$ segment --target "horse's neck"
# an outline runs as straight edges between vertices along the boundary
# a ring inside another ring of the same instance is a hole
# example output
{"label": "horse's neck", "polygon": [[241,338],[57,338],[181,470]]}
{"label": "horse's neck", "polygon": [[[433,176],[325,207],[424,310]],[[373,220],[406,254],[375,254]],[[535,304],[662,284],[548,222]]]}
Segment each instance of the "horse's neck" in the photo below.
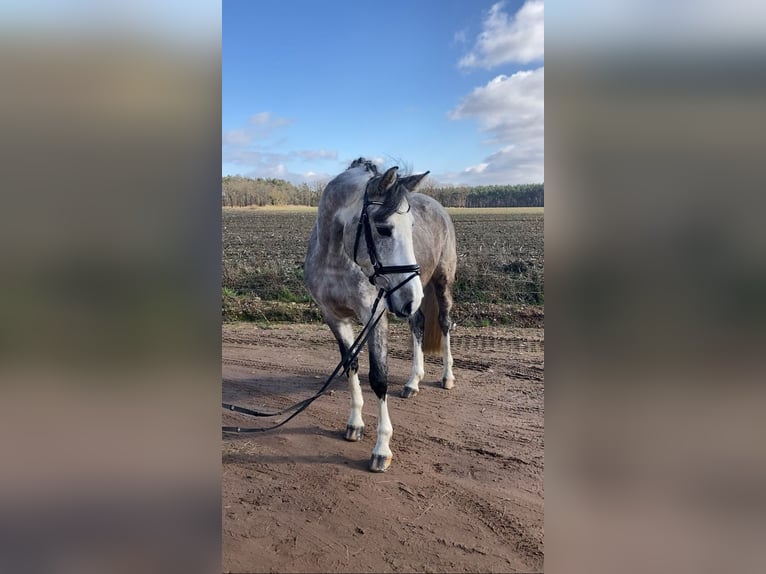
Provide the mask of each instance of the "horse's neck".
{"label": "horse's neck", "polygon": [[361,209],[361,201],[366,187],[373,174],[361,168],[354,168],[346,171],[338,176],[325,188],[322,199],[326,203],[328,208],[334,213],[358,202]]}
{"label": "horse's neck", "polygon": [[343,226],[352,220],[362,209],[362,198],[348,194],[344,196],[336,193],[336,196],[328,199],[321,208],[318,213],[317,224],[320,238],[326,242],[330,241],[337,236],[338,227],[341,231],[341,240]]}
{"label": "horse's neck", "polygon": [[364,190],[372,174],[364,169],[354,168],[347,171],[335,178],[325,189],[319,206],[317,222],[318,233],[321,244],[331,251],[339,248],[342,254],[343,227],[361,212],[363,201]]}

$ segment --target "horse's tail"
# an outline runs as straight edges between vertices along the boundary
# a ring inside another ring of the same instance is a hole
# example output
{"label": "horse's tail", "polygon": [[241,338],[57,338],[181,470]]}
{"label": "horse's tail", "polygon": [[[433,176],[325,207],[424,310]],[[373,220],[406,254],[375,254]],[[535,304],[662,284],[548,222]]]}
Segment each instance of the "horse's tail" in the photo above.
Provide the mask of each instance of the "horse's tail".
{"label": "horse's tail", "polygon": [[432,284],[428,284],[425,288],[423,301],[421,308],[425,318],[424,323],[424,331],[422,349],[424,353],[432,355],[441,356],[442,352],[443,336],[439,320],[439,307],[435,291]]}

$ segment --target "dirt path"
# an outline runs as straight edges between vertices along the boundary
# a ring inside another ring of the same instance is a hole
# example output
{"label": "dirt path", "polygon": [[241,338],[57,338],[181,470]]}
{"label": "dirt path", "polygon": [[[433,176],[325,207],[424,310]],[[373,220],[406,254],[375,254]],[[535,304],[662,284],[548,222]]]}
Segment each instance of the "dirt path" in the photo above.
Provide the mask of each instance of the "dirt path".
{"label": "dirt path", "polygon": [[[366,471],[374,441],[378,406],[367,382],[367,353],[360,354],[360,374],[364,395],[365,438],[356,444],[342,440],[350,403],[344,379],[333,384],[334,394],[322,397],[286,426],[268,433],[223,438],[223,571],[232,572],[534,572],[543,568],[543,468],[544,464],[543,331],[539,329],[484,329],[458,328],[453,337],[455,388],[446,392],[439,387],[441,359],[428,357],[420,393],[409,401],[397,397],[410,371],[409,334],[403,324],[393,324],[389,346],[389,408],[394,428],[391,447],[395,454],[390,471],[380,475]],[[286,406],[315,393],[338,360],[337,346],[327,326],[294,325],[263,329],[251,324],[226,324],[223,330],[223,400],[254,408]],[[257,427],[257,420],[226,412],[222,423]]]}

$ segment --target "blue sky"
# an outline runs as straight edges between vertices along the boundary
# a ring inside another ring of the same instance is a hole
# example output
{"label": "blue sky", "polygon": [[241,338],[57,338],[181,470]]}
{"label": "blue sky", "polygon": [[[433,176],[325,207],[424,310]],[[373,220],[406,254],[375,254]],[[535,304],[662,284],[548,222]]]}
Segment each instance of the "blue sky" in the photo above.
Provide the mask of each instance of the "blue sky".
{"label": "blue sky", "polygon": [[394,0],[383,3],[342,0],[223,0],[223,174],[284,178],[294,182],[329,179],[360,155],[417,172],[430,170],[432,178],[442,184],[507,184],[543,182],[543,3],[539,0],[492,2],[477,0]]}

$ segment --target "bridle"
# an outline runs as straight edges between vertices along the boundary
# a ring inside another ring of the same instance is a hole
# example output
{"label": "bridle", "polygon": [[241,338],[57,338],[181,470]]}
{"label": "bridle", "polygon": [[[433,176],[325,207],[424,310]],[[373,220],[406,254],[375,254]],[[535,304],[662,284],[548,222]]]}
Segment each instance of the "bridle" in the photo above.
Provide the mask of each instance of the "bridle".
{"label": "bridle", "polygon": [[[357,257],[358,249],[362,232],[364,232],[369,257],[374,270],[373,274],[368,277],[371,284],[374,285],[377,277],[391,274],[408,273],[411,274],[393,288],[382,288],[385,292],[387,301],[391,309],[390,295],[402,287],[411,280],[420,275],[420,267],[418,264],[402,265],[384,265],[380,262],[372,235],[371,225],[369,220],[368,207],[371,205],[382,205],[383,201],[370,201],[367,188],[365,191],[362,209],[357,227],[354,248],[354,261],[358,266]],[[408,203],[408,208],[406,213],[410,211],[411,207]]]}

